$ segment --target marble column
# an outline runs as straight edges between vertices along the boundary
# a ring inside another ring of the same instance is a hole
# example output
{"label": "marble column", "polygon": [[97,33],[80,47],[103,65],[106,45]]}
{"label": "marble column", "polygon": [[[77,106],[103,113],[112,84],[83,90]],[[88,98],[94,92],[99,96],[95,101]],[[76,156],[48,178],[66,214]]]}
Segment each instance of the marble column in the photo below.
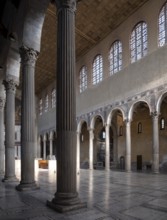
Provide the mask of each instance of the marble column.
{"label": "marble column", "polygon": [[50,159],[52,159],[53,153],[53,137],[51,135],[49,138],[49,149]]}
{"label": "marble column", "polygon": [[4,182],[17,181],[15,174],[15,98],[16,84],[13,79],[4,81],[5,88],[6,90],[6,102],[5,121],[5,175],[3,180]]}
{"label": "marble column", "polygon": [[4,112],[5,98],[4,96],[0,96],[0,176],[3,175],[4,175],[4,167],[5,159],[4,161],[5,156],[5,152],[4,139]]}
{"label": "marble column", "polygon": [[47,205],[52,208],[60,212],[64,212],[83,207],[85,207],[85,203],[81,203],[78,197],[76,186],[76,130],[76,91],[75,50],[75,20],[76,0],[56,0],[57,8],[58,23],[57,38],[58,40],[57,45],[58,45],[57,52],[57,106],[58,106],[56,114],[57,138],[57,191],[52,201],[47,201]]}
{"label": "marble column", "polygon": [[106,137],[106,141],[105,139],[106,143],[104,144],[106,144],[105,155],[105,170],[108,171],[110,170],[110,125],[108,124],[107,123],[105,127]]}
{"label": "marble column", "polygon": [[37,158],[41,158],[41,138],[42,137],[38,136],[37,143]]}
{"label": "marble column", "polygon": [[153,162],[152,166],[153,164],[152,169],[153,173],[159,173],[159,122],[158,124],[159,114],[158,116],[157,112],[153,112],[155,113],[152,113],[152,120],[153,136]]}
{"label": "marble column", "polygon": [[46,160],[46,135],[44,135],[43,140],[43,159]]}
{"label": "marble column", "polygon": [[80,137],[81,133],[79,132],[77,132],[77,165],[76,163],[77,169],[77,174],[81,173],[80,172]]}
{"label": "marble column", "polygon": [[21,112],[21,179],[20,184],[15,188],[20,191],[27,190],[35,189],[39,188],[36,183],[34,179],[35,173],[34,167],[35,153],[34,151],[36,142],[35,131],[35,122],[36,118],[35,111],[35,99],[34,78],[35,66],[36,60],[38,56],[38,52],[30,48],[28,48],[24,46],[23,45],[20,49],[21,60],[22,70],[22,89]]}
{"label": "marble column", "polygon": [[125,164],[125,168],[127,172],[131,172],[131,122],[130,120],[126,120],[125,122],[126,126],[126,153]]}
{"label": "marble column", "polygon": [[94,135],[94,131],[95,130],[91,129],[89,131],[89,169],[92,170],[93,170],[93,147]]}

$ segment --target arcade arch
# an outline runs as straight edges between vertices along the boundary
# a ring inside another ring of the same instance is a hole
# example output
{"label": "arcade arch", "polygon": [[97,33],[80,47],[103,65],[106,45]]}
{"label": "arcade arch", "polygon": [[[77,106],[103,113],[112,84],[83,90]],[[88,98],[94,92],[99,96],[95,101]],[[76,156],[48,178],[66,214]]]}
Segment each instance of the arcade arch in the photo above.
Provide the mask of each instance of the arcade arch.
{"label": "arcade arch", "polygon": [[131,127],[131,160],[132,170],[140,170],[147,169],[151,168],[153,161],[152,154],[153,156],[152,143],[152,119],[150,115],[150,111],[149,107],[147,103],[143,101],[139,101],[132,106],[131,112],[132,116]]}

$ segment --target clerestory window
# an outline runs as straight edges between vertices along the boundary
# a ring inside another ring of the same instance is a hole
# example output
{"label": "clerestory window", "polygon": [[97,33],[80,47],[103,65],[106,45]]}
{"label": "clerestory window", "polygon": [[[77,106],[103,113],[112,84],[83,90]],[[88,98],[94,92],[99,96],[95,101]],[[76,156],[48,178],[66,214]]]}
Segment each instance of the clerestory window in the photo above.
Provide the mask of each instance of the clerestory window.
{"label": "clerestory window", "polygon": [[85,66],[83,66],[80,71],[80,93],[81,93],[87,89],[87,67]]}
{"label": "clerestory window", "polygon": [[167,1],[162,8],[159,15],[159,21],[158,19],[159,27],[159,32],[158,41],[159,47],[160,47],[164,46],[167,42]]}
{"label": "clerestory window", "polygon": [[141,59],[142,57],[146,56],[147,52],[148,44],[147,37],[148,39],[147,28],[147,24],[144,22],[139,22],[134,28],[132,32],[130,41],[131,59],[131,63],[136,62],[136,61]]}
{"label": "clerestory window", "polygon": [[52,108],[56,107],[56,90],[54,88],[51,93],[51,106]]}
{"label": "clerestory window", "polygon": [[43,104],[42,97],[39,101],[39,115],[42,115],[43,108]]}
{"label": "clerestory window", "polygon": [[97,55],[94,60],[93,63],[93,69],[92,84],[94,85],[98,84],[101,80],[102,82],[103,76],[103,62],[102,57],[101,55]]}
{"label": "clerestory window", "polygon": [[112,75],[117,72],[121,70],[122,68],[122,44],[121,42],[117,40],[117,41],[114,42],[111,47],[109,54],[110,70],[110,75]]}
{"label": "clerestory window", "polygon": [[46,95],[45,98],[45,107],[44,111],[47,112],[48,110],[48,103],[49,99],[48,101],[48,95]]}

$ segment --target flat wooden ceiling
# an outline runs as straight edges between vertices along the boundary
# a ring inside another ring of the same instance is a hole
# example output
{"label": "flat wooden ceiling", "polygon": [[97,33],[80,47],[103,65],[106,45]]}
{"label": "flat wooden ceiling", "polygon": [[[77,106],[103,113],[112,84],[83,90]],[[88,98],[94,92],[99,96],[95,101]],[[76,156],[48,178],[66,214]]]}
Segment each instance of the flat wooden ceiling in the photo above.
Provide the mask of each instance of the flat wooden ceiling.
{"label": "flat wooden ceiling", "polygon": [[[77,59],[90,50],[94,46],[102,40],[141,6],[149,0],[86,0],[82,0],[77,4],[76,19],[76,27],[75,31],[76,33],[76,57]],[[42,33],[41,46],[41,50],[36,66],[36,77],[35,81],[36,87],[36,93],[38,94],[52,82],[56,79],[56,47],[57,38],[56,40],[57,30],[57,23],[56,8],[54,5],[50,4],[47,10],[43,27]]]}

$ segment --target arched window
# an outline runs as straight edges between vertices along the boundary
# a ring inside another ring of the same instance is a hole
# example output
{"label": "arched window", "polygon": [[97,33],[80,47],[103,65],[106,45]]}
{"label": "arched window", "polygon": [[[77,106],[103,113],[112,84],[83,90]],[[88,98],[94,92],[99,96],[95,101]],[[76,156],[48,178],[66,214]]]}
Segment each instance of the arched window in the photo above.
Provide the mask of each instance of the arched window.
{"label": "arched window", "polygon": [[42,97],[39,101],[39,115],[42,115],[43,107]]}
{"label": "arched window", "polygon": [[97,55],[94,60],[93,63],[93,74],[92,81],[93,85],[95,85],[99,83],[101,80],[102,82],[103,76],[103,64],[102,57],[101,55]]}
{"label": "arched window", "polygon": [[100,131],[99,136],[100,140],[103,141],[106,139],[106,133],[104,128]]}
{"label": "arched window", "polygon": [[87,88],[87,67],[85,66],[83,66],[80,71],[80,93],[86,90]]}
{"label": "arched window", "polygon": [[131,58],[131,63],[132,63],[140,59],[145,56],[146,56],[147,52],[147,43],[148,45],[147,38],[148,38],[147,31],[147,24],[144,22],[139,22],[134,28],[132,32],[130,42]]}
{"label": "arched window", "polygon": [[140,121],[138,124],[138,133],[142,133],[142,123]]}
{"label": "arched window", "polygon": [[121,42],[117,40],[117,41],[114,42],[111,47],[109,54],[110,70],[110,75],[111,75],[121,70],[122,68],[122,44]]}
{"label": "arched window", "polygon": [[164,46],[167,42],[167,32],[166,34],[167,28],[167,1],[162,8],[159,15],[159,22],[158,20],[159,26],[159,38],[158,36],[159,45],[160,47]]}
{"label": "arched window", "polygon": [[46,95],[45,98],[45,109],[44,109],[46,113],[48,110],[48,103],[49,99],[48,101],[48,95]]}
{"label": "arched window", "polygon": [[56,90],[54,88],[51,93],[51,106],[53,109],[56,105]]}
{"label": "arched window", "polygon": [[165,120],[166,119],[162,118],[160,120],[160,130],[164,130],[165,128]]}

